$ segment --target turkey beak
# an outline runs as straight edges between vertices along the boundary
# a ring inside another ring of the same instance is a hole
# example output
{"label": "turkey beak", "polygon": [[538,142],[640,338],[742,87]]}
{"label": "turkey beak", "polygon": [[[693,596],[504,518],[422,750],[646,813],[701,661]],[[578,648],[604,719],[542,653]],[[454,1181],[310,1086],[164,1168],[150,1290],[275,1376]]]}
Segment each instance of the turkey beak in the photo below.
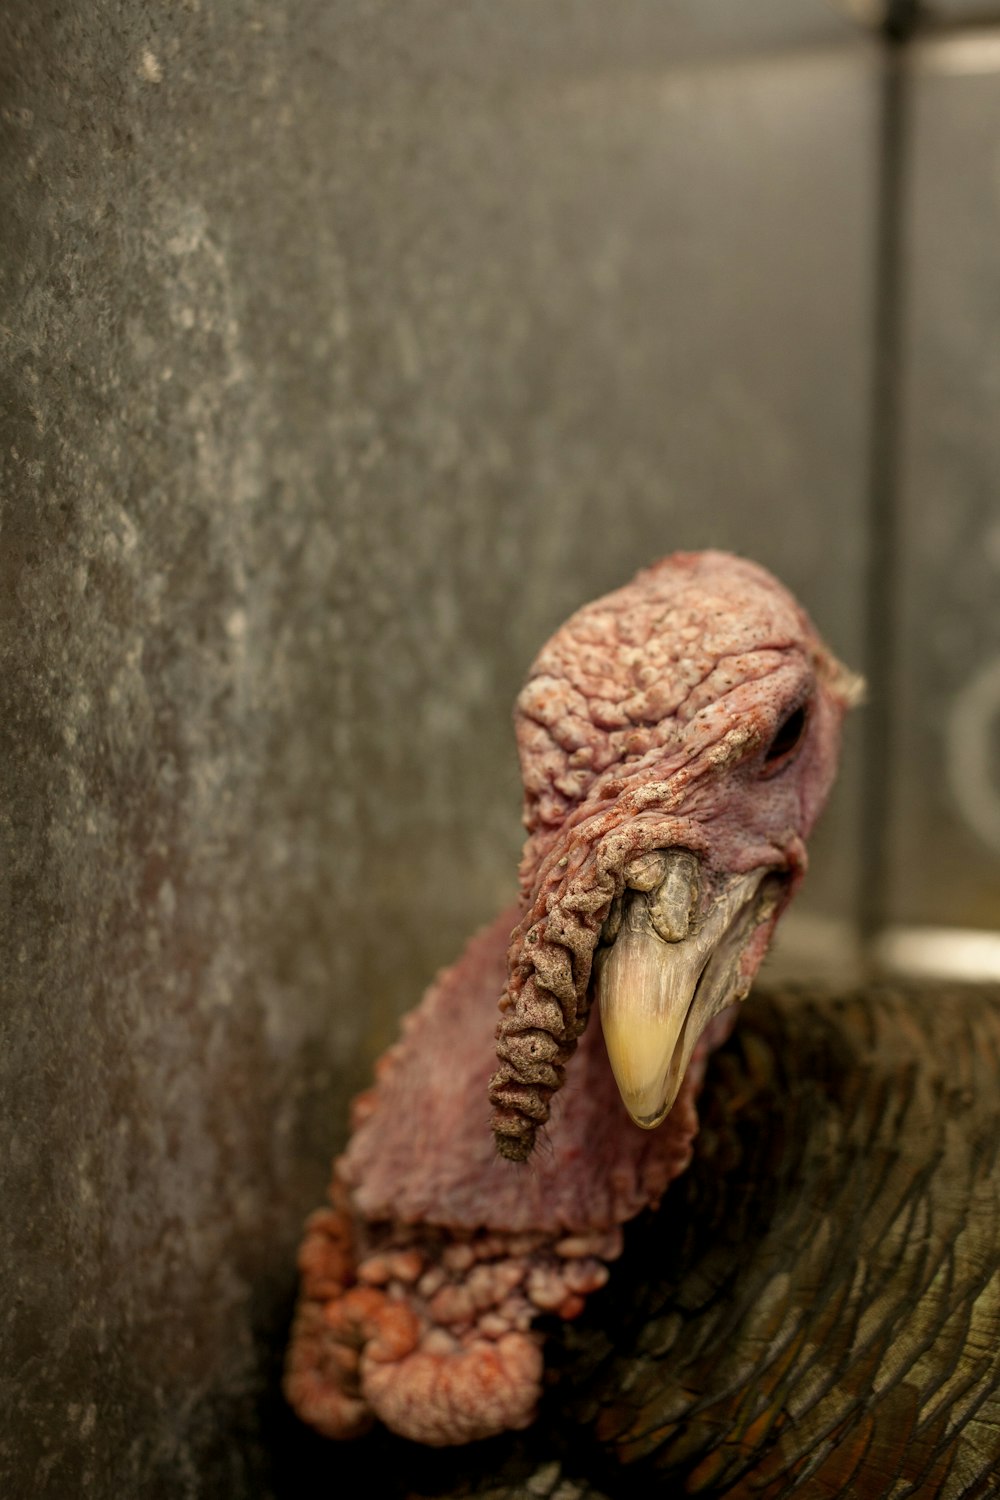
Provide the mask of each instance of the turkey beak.
{"label": "turkey beak", "polygon": [[774,915],[777,902],[773,870],[760,869],[709,883],[698,859],[688,851],[676,849],[643,854],[626,869],[626,888],[609,915],[595,959],[595,987],[608,1056],[626,1109],[636,1125],[649,1130],[660,1124],[674,1104],[697,1041],[711,1019],[732,1002],[744,998],[750,983],[740,972],[740,958],[758,924]]}

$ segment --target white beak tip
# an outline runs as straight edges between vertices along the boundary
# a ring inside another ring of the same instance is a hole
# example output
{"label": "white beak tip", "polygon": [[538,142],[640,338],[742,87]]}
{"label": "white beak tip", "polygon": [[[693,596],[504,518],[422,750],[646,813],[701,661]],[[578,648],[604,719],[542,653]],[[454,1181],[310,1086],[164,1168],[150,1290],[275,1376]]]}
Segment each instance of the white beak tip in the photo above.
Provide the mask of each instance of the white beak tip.
{"label": "white beak tip", "polygon": [[669,1109],[662,1109],[650,1114],[641,1114],[636,1112],[626,1104],[626,1109],[631,1119],[635,1125],[644,1130],[652,1130],[658,1127],[669,1113]]}

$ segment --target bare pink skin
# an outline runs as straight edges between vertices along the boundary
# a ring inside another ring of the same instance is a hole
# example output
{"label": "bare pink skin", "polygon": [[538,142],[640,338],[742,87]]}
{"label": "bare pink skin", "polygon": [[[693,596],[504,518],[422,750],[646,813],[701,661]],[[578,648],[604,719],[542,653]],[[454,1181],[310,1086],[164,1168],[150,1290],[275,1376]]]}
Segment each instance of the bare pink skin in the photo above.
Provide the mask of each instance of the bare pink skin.
{"label": "bare pink skin", "polygon": [[333,1437],[363,1432],[375,1414],[396,1431],[427,1444],[459,1443],[530,1423],[541,1388],[542,1338],[531,1326],[540,1313],[575,1318],[621,1248],[621,1225],[661,1197],[668,1183],[687,1166],[698,1124],[694,1104],[708,1050],[727,1035],[735,1013],[718,1019],[688,1071],[682,1095],[661,1130],[643,1133],[630,1122],[621,1102],[596,1028],[583,1040],[570,1081],[551,1117],[544,1149],[527,1169],[498,1160],[486,1124],[483,1095],[494,1062],[491,1026],[515,909],[474,938],[458,962],[443,973],[405,1023],[403,1040],[380,1059],[376,1087],[356,1100],[353,1139],[334,1169],[333,1208],[312,1216],[300,1257],[302,1296],[287,1380],[288,1397],[306,1420]]}
{"label": "bare pink skin", "polygon": [[[804,845],[833,779],[840,722],[854,687],[790,596],[762,569],[722,553],[676,554],[572,618],[542,651],[517,706],[528,837],[522,868],[522,903],[474,938],[458,962],[440,975],[378,1066],[375,1087],[356,1101],[352,1142],[335,1165],[330,1208],[312,1215],[300,1253],[301,1293],[286,1375],[287,1397],[303,1418],[333,1438],[358,1435],[377,1417],[406,1438],[433,1445],[463,1443],[531,1423],[543,1379],[542,1336],[532,1325],[543,1314],[574,1318],[621,1250],[621,1226],[660,1198],[690,1160],[706,1060],[735,1023],[734,1006],[705,1028],[670,1116],[652,1133],[632,1125],[619,1098],[597,1027],[586,1031],[591,955],[630,858],[651,848],[687,847],[713,872],[742,873],[760,867],[787,873],[790,891],[806,866]],[[787,762],[766,760],[778,726],[798,703],[808,704],[807,731]],[[762,958],[777,916],[759,926],[741,961],[748,979]],[[498,1156],[486,1123],[486,1088],[492,1096]],[[497,1073],[492,1032],[501,991]],[[542,1122],[544,1147],[523,1164]]]}

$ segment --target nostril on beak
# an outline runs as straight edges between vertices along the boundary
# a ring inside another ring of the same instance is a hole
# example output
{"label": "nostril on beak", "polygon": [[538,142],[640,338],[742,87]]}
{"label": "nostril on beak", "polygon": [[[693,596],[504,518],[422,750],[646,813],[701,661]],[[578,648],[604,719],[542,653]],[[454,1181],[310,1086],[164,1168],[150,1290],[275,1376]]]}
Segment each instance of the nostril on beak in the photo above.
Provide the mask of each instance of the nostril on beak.
{"label": "nostril on beak", "polygon": [[665,942],[681,942],[688,936],[697,906],[699,894],[698,860],[689,850],[668,850],[664,856],[665,869],[662,881],[649,902],[649,914],[653,928]]}

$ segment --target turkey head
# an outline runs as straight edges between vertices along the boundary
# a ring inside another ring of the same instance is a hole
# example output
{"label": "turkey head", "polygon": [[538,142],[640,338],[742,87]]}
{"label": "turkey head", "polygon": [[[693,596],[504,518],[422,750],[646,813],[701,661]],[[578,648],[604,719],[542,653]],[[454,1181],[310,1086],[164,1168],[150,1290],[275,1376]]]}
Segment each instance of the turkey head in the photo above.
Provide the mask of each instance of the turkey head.
{"label": "turkey head", "polygon": [[517,1161],[527,1157],[596,997],[609,1055],[629,1115],[642,1128],[658,1126],[674,1103],[697,1042],[709,1021],[747,993],[779,917],[806,868],[805,844],[834,780],[842,712],[857,695],[858,682],[835,661],[794,599],[763,569],[727,554],[675,554],[640,574],[630,585],[578,611],[542,650],[517,703],[516,721],[529,836],[520,874],[525,912],[512,938],[498,1039],[499,1068],[490,1083],[499,1153]]}
{"label": "turkey head", "polygon": [[[438,1445],[470,1441],[532,1422],[543,1376],[541,1315],[575,1318],[621,1251],[621,1226],[659,1198],[690,1159],[707,1056],[728,1034],[778,919],[806,868],[805,843],[833,781],[841,720],[859,686],[825,648],[802,609],[762,568],[724,553],[674,554],[572,617],[540,653],[518,702],[516,720],[528,828],[518,908],[500,915],[433,984],[376,1070],[376,1085],[355,1102],[352,1140],[334,1167],[330,1206],[311,1217],[300,1255],[302,1283],[285,1388],[299,1414],[331,1437],[353,1437],[378,1418],[407,1438]],[[596,1000],[604,1032],[586,1023]],[[486,1122],[487,1088],[493,1101],[493,1140]],[[545,1146],[525,1165],[542,1126]]]}

